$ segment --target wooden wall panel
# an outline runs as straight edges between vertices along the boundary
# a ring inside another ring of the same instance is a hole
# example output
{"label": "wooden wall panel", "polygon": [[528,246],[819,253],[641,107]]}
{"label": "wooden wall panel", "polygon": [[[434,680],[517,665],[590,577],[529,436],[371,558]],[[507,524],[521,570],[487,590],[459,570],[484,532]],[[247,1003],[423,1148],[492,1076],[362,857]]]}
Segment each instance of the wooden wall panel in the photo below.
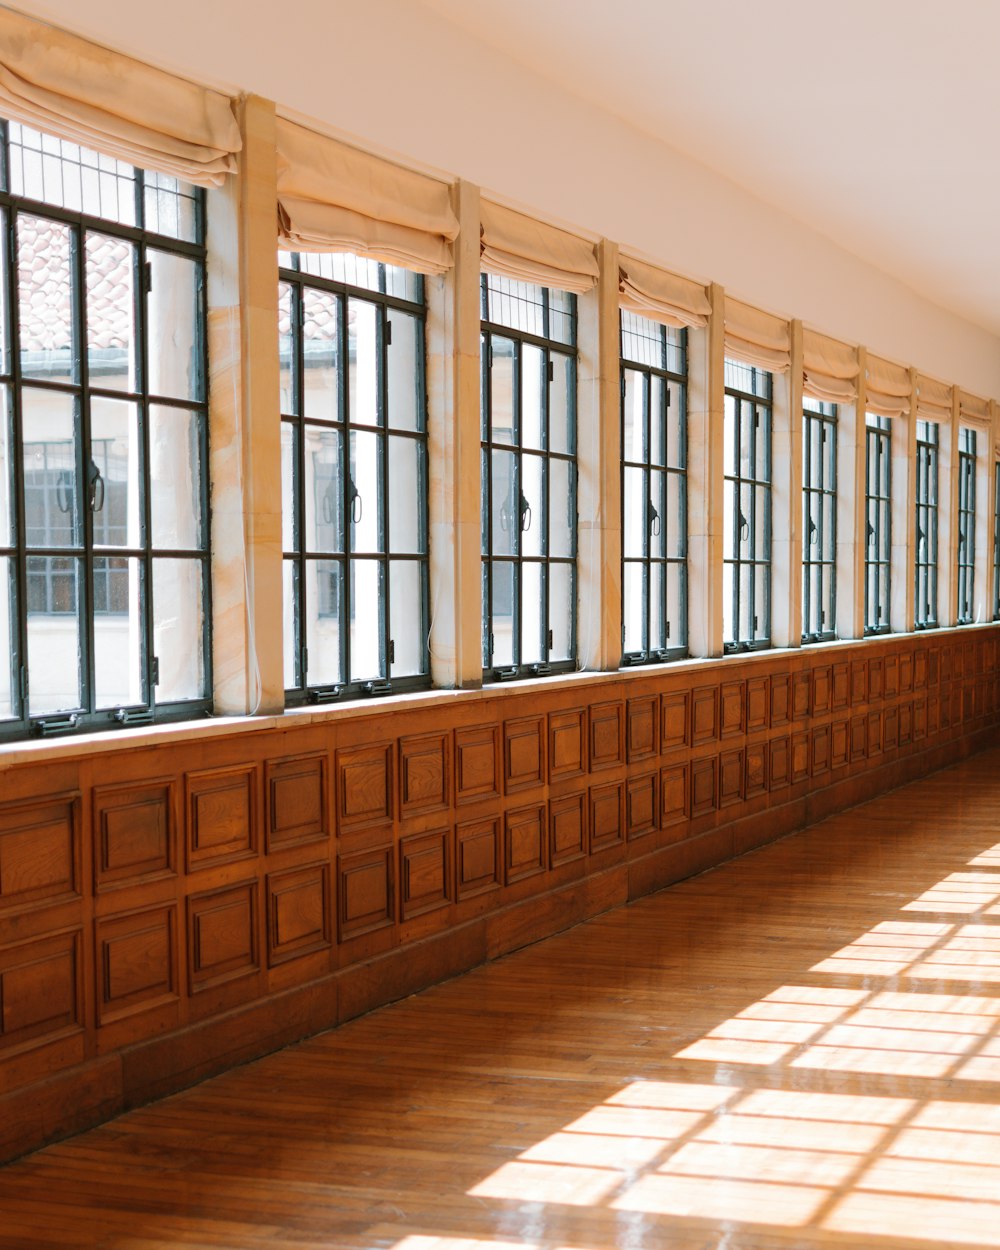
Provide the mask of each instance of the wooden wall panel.
{"label": "wooden wall panel", "polygon": [[493,818],[460,824],[457,829],[456,839],[457,851],[457,898],[462,900],[499,889],[502,882],[502,843],[499,819]]}
{"label": "wooden wall panel", "polygon": [[686,691],[664,693],[661,698],[661,751],[665,751],[682,748],[690,743],[691,721],[690,715],[691,693]]}
{"label": "wooden wall panel", "polygon": [[342,832],[390,822],[393,816],[393,769],[394,743],[382,743],[373,746],[338,749],[336,753],[336,768],[338,803],[337,807],[339,828]]}
{"label": "wooden wall panel", "polygon": [[257,791],[258,769],[253,765],[239,765],[234,767],[198,771],[186,774],[187,812],[187,867],[189,872],[256,857],[258,848]]}
{"label": "wooden wall panel", "polygon": [[338,916],[341,941],[345,941],[392,925],[395,919],[395,907],[393,865],[393,848],[387,847],[338,857]]}
{"label": "wooden wall panel", "polygon": [[539,786],[545,781],[545,736],[544,721],[541,716],[532,716],[504,723],[504,791],[509,794]]}
{"label": "wooden wall panel", "polygon": [[96,921],[96,929],[98,1025],[105,1025],[139,1013],[151,1011],[178,1002],[179,992],[176,904],[168,904]]}
{"label": "wooden wall panel", "polygon": [[51,800],[4,804],[0,809],[0,914],[34,905],[48,905],[81,897],[80,799],[77,794],[54,796]]}
{"label": "wooden wall panel", "polygon": [[590,710],[590,771],[614,767],[624,762],[624,710],[621,703],[610,703],[593,706]]}
{"label": "wooden wall panel", "polygon": [[626,706],[627,738],[627,758],[630,765],[655,757],[659,750],[659,701],[656,695],[649,695],[644,697],[629,699]]}
{"label": "wooden wall panel", "polygon": [[624,786],[621,782],[607,785],[593,786],[590,791],[589,850],[592,855],[624,841],[625,834],[624,815]]}
{"label": "wooden wall panel", "polygon": [[83,1003],[82,934],[79,929],[9,946],[0,950],[0,1054],[30,1047],[36,1048],[82,1029],[84,1024]]}
{"label": "wooden wall panel", "polygon": [[626,815],[625,820],[627,840],[633,841],[656,830],[659,812],[659,775],[655,772],[629,777],[625,784]]}
{"label": "wooden wall panel", "polygon": [[257,895],[258,888],[256,880],[224,889],[193,895],[188,898],[188,938],[190,990],[193,994],[257,972],[260,968]]}
{"label": "wooden wall panel", "polygon": [[96,887],[98,891],[134,885],[175,875],[177,868],[176,828],[174,792],[176,788],[169,778],[136,785],[98,787],[93,792],[93,815]]}
{"label": "wooden wall panel", "polygon": [[300,868],[267,874],[266,883],[267,945],[269,966],[275,966],[332,947],[332,934],[330,895],[330,872],[328,863],[324,862]]}
{"label": "wooden wall panel", "polygon": [[400,897],[401,919],[405,921],[445,906],[452,901],[453,895],[451,868],[450,832],[446,829],[430,833],[409,836],[401,839],[399,845],[400,875]]}
{"label": "wooden wall panel", "polygon": [[586,770],[586,712],[582,707],[550,713],[548,721],[549,775],[553,782],[581,776]]}
{"label": "wooden wall panel", "polygon": [[587,852],[587,797],[585,791],[551,799],[549,806],[549,850],[550,862],[553,867],[584,858]]}
{"label": "wooden wall panel", "polygon": [[266,848],[269,852],[284,848],[323,841],[329,836],[329,806],[326,756],[321,753],[266,762],[265,771],[265,814]]}
{"label": "wooden wall panel", "polygon": [[528,806],[507,811],[505,822],[505,880],[507,885],[540,875],[547,869],[546,815],[544,806]]}
{"label": "wooden wall panel", "polygon": [[401,738],[399,744],[400,772],[400,811],[403,819],[419,813],[441,811],[450,807],[450,762],[451,752],[450,735],[443,733]]}
{"label": "wooden wall panel", "polygon": [[500,755],[499,742],[500,730],[498,724],[488,724],[474,727],[458,729],[455,735],[456,781],[456,802],[461,805],[475,802],[500,799]]}

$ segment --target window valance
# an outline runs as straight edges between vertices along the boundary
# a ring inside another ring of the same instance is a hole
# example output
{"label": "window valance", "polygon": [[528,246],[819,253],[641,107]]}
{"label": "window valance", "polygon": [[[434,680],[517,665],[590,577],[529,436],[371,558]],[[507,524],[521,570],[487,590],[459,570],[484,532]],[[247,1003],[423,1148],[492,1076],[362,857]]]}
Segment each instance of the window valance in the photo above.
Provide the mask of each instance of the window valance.
{"label": "window valance", "polygon": [[910,411],[911,389],[909,370],[893,362],[869,354],[867,358],[866,385],[866,409],[874,414],[890,418],[908,415]]}
{"label": "window valance", "polygon": [[678,328],[705,328],[712,307],[703,285],[623,255],[620,262],[619,277],[620,306],[655,321]]}
{"label": "window valance", "polygon": [[502,206],[483,200],[481,204],[481,264],[485,271],[517,280],[584,294],[597,284],[598,266],[593,244],[581,238]]}
{"label": "window valance", "polygon": [[727,356],[774,372],[786,372],[790,366],[790,329],[788,321],[741,302],[727,297],[725,301],[725,351]]}
{"label": "window valance", "polygon": [[805,395],[829,403],[853,403],[857,397],[858,362],[856,348],[806,328],[803,331],[803,388]]}

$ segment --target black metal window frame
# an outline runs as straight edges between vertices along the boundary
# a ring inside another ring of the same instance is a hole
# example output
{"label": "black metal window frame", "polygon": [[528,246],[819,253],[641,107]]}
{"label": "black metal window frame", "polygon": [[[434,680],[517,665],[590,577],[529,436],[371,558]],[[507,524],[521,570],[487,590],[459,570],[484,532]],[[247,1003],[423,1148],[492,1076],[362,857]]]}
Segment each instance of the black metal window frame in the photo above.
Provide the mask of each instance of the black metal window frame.
{"label": "black metal window frame", "polygon": [[[0,559],[12,560],[15,571],[10,625],[13,717],[0,720],[0,742],[33,734],[44,737],[194,718],[212,712],[210,531],[211,527],[208,473],[207,330],[205,216],[205,191],[185,185],[178,193],[192,212],[194,242],[147,228],[146,190],[162,190],[159,175],[128,164],[129,176],[105,172],[119,204],[123,186],[133,199],[134,225],[10,192],[11,148],[28,151],[30,128],[24,129],[24,147],[10,138],[10,123],[0,119],[0,304],[6,304],[6,370],[0,364],[0,389],[7,391],[8,402],[0,408],[0,423],[6,423],[11,463],[12,546],[0,546]],[[23,217],[47,220],[67,229],[70,249],[72,347],[67,357],[53,361],[53,369],[75,373],[75,381],[44,378],[35,370],[25,379],[20,344],[18,221]],[[78,539],[61,546],[33,545],[26,542],[24,447],[37,441],[24,430],[23,403],[26,393],[63,396],[73,407],[71,487]],[[29,670],[28,619],[30,615],[29,563],[43,559],[61,566],[74,600],[73,613],[79,624],[77,663],[80,705],[34,715],[30,711],[32,674]],[[131,279],[136,389],[101,386],[104,369],[88,360],[87,258],[85,240],[91,235],[114,238],[134,247]],[[150,408],[154,407],[195,417],[195,455],[202,469],[193,501],[200,512],[200,547],[170,548],[153,544],[150,465]],[[200,564],[202,623],[198,639],[204,697],[171,702],[157,702],[160,666],[155,650],[154,565],[169,560]],[[199,394],[183,399],[151,391],[148,297],[152,289],[152,255],[166,253],[192,261],[196,273],[193,363]],[[95,547],[107,486],[90,452],[101,440],[91,439],[91,404],[96,398],[135,405],[140,478],[139,544]],[[138,562],[141,597],[139,662],[143,700],[113,707],[98,706],[95,652],[95,619],[103,613],[94,600],[102,566],[106,581],[133,560]],[[50,175],[58,160],[96,175],[97,165],[84,165],[84,149],[75,158],[50,152]],[[67,146],[42,134],[42,145],[58,143],[63,154]]]}
{"label": "black metal window frame", "polygon": [[914,613],[916,629],[936,628],[938,624],[938,563],[939,425],[934,422],[918,420],[916,427],[916,471],[915,584]]}
{"label": "black metal window frame", "polygon": [[976,487],[977,436],[974,429],[963,426],[958,431],[957,587],[956,624],[970,624],[974,620],[975,568]]}
{"label": "black metal window frame", "polygon": [[[726,424],[732,412],[731,428],[723,436],[730,440],[731,460],[724,474],[724,488],[731,504],[731,521],[727,538],[731,553],[724,556],[724,575],[731,577],[732,607],[724,644],[725,653],[768,649],[771,645],[771,597],[773,382],[770,371],[726,358]],[[749,636],[742,636],[740,624],[743,617],[744,597],[748,598],[746,617],[750,623]],[[744,416],[748,416],[749,446],[744,446]],[[746,570],[750,570],[745,593],[741,584]],[[763,585],[758,587],[758,575],[763,574]],[[743,377],[750,385],[738,385]]]}
{"label": "black metal window frame", "polygon": [[[426,368],[426,304],[423,278],[416,274],[418,299],[409,299],[390,293],[385,264],[377,264],[379,291],[304,270],[296,253],[283,253],[279,267],[279,284],[290,289],[290,330],[293,412],[282,412],[282,424],[293,429],[293,542],[283,550],[283,564],[291,567],[294,586],[293,641],[294,682],[285,691],[287,707],[426,689],[431,686],[429,640],[428,442]],[[359,300],[376,309],[377,358],[377,422],[373,425],[352,419],[349,368],[338,368],[337,419],[306,416],[304,409],[306,354],[303,349],[304,295],[309,290],[323,292],[337,299],[337,358],[349,364],[349,304]],[[309,551],[306,540],[306,432],[311,429],[334,433],[340,440],[339,500],[341,541],[336,550]],[[413,318],[419,334],[416,357],[418,429],[412,431],[388,425],[389,352],[393,309]],[[308,611],[306,567],[311,561],[338,566],[338,586],[317,588],[320,618],[339,616],[339,681],[310,684],[306,615]],[[379,639],[379,673],[352,679],[351,625],[356,613],[350,573],[352,563],[358,560],[377,564],[380,570]],[[408,439],[418,445],[418,553],[392,551],[391,539],[392,488],[388,439]],[[355,548],[353,534],[359,511],[358,493],[351,475],[349,447],[352,432],[377,437],[381,499],[381,549],[373,552]],[[421,598],[419,617],[411,623],[419,638],[420,674],[393,675],[397,640],[393,637],[390,564],[411,562],[418,566]]]}
{"label": "black metal window frame", "polygon": [[[623,665],[660,663],[687,657],[687,330],[681,329],[672,341],[665,326],[624,310],[620,311],[622,475],[622,542]],[[626,422],[627,376],[633,374],[642,389],[640,456],[630,458],[626,452]],[[626,597],[630,567],[640,578],[642,590],[641,647],[627,650]],[[637,505],[641,510],[642,554],[635,556],[626,555],[625,536],[631,484],[642,479]],[[630,336],[641,336],[658,357],[657,364],[628,355]],[[676,593],[669,594],[669,581],[676,581]],[[675,446],[677,453],[671,464],[670,448]],[[659,585],[654,603],[654,584],[658,577]],[[670,532],[674,520],[679,533]],[[673,439],[668,428],[675,426]]]}
{"label": "black metal window frame", "polygon": [[891,555],[891,423],[889,418],[867,413],[866,422],[866,483],[865,600],[865,635],[890,633]]}
{"label": "black metal window frame", "polygon": [[994,467],[994,521],[993,544],[993,607],[992,620],[1000,620],[1000,462],[995,462]]}
{"label": "black metal window frame", "polygon": [[[573,671],[577,665],[577,424],[576,401],[577,319],[575,294],[569,296],[570,343],[552,336],[552,296],[548,287],[526,287],[539,293],[542,334],[535,334],[490,318],[490,274],[481,274],[481,450],[483,661],[483,682],[495,682]],[[524,446],[522,415],[522,353],[527,346],[538,349],[543,355],[544,383],[541,405],[541,447],[528,449]],[[512,440],[496,440],[491,379],[496,340],[512,343]],[[529,565],[537,566],[542,592],[541,652],[538,661],[523,662],[524,645],[521,597],[525,569]],[[549,486],[553,463],[564,462],[569,485],[569,513],[570,555],[551,555]],[[550,445],[550,401],[555,360],[571,361],[568,402],[569,452],[555,452]],[[497,597],[496,566],[511,566],[511,665],[495,665],[494,612]],[[569,658],[552,659],[554,632],[551,609],[551,574],[556,567],[564,568],[570,586]],[[537,516],[523,491],[523,464],[529,455],[542,461],[542,499],[537,502]],[[513,464],[508,497],[498,501],[494,496],[493,471],[494,453],[511,455]],[[541,527],[540,555],[523,555],[521,535],[534,523]],[[511,553],[495,554],[494,525],[498,518],[502,529],[516,536]]]}
{"label": "black metal window frame", "polygon": [[[816,400],[807,400],[803,410],[803,527],[802,642],[807,643],[832,640],[836,637],[837,447],[838,413],[836,404]],[[827,619],[828,609],[832,619]]]}

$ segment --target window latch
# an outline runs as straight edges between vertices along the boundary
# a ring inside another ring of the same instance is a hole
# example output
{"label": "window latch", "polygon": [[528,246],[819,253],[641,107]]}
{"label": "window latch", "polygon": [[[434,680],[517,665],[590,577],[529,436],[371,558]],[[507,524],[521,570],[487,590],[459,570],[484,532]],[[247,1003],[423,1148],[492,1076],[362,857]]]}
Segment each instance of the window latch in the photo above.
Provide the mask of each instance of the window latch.
{"label": "window latch", "polygon": [[153,714],[151,708],[133,708],[117,707],[110,715],[111,719],[123,726],[146,724],[153,724]]}
{"label": "window latch", "polygon": [[748,521],[740,509],[739,514],[739,533],[741,541],[747,539],[749,535],[749,525]]}
{"label": "window latch", "polygon": [[105,483],[97,464],[91,459],[88,471],[88,501],[91,511],[96,514],[103,510],[105,499]]}
{"label": "window latch", "polygon": [[392,689],[392,685],[390,681],[384,679],[369,681],[363,684],[362,688],[365,693],[372,696],[386,695],[391,693]]}
{"label": "window latch", "polygon": [[36,728],[39,735],[43,737],[50,737],[75,731],[80,726],[80,715],[74,712],[65,716],[45,718],[36,722]]}
{"label": "window latch", "polygon": [[60,513],[67,514],[72,511],[74,494],[73,473],[68,470],[61,470],[58,475],[56,485],[56,500]]}
{"label": "window latch", "polygon": [[651,497],[648,499],[649,519],[649,531],[652,536],[658,536],[660,532],[660,517]]}
{"label": "window latch", "polygon": [[527,532],[531,528],[532,513],[530,504],[522,492],[520,493],[520,524],[522,532]]}
{"label": "window latch", "polygon": [[342,691],[342,686],[337,684],[310,688],[307,693],[308,702],[315,704],[326,703],[335,701],[340,698]]}
{"label": "window latch", "polygon": [[354,525],[360,524],[363,513],[363,502],[362,497],[355,484],[352,475],[348,474],[348,490],[349,506],[351,518]]}

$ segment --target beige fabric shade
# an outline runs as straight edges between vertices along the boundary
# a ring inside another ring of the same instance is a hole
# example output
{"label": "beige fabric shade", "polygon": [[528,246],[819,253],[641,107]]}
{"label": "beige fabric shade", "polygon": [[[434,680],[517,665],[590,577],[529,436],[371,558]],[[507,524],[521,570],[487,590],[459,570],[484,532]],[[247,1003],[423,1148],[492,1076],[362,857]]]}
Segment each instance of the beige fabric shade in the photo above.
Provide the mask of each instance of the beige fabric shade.
{"label": "beige fabric shade", "polygon": [[918,374],[917,389],[916,415],[919,419],[939,422],[950,421],[952,417],[953,397],[953,388],[941,382]]}
{"label": "beige fabric shade", "polygon": [[910,412],[911,388],[909,371],[905,367],[870,354],[867,358],[866,393],[866,409],[874,414],[887,417],[897,417],[906,415]]}
{"label": "beige fabric shade", "polygon": [[620,263],[619,278],[620,306],[655,321],[678,328],[705,328],[711,311],[711,304],[703,286],[690,280],[670,273],[630,257],[623,256]]}
{"label": "beige fabric shade", "polygon": [[790,327],[787,321],[751,306],[727,297],[725,303],[725,356],[772,371],[783,372],[790,368]]}
{"label": "beige fabric shade", "polygon": [[485,271],[517,280],[581,294],[594,288],[599,272],[593,244],[579,237],[483,199],[481,206],[481,264]]}
{"label": "beige fabric shade", "polygon": [[981,424],[989,423],[991,419],[989,401],[964,391],[959,391],[959,402],[960,416],[963,421]]}
{"label": "beige fabric shade", "polygon": [[279,245],[295,252],[347,252],[426,273],[443,273],[453,265],[452,243],[458,232],[458,221],[452,208],[449,188],[445,183],[363,152],[280,117],[276,124]]}
{"label": "beige fabric shade", "polygon": [[858,362],[856,348],[806,328],[803,331],[803,389],[805,395],[825,402],[836,403],[853,403],[857,397]]}
{"label": "beige fabric shade", "polygon": [[0,113],[6,118],[149,170],[165,173],[201,186],[220,186],[236,168],[235,155],[241,148],[241,138],[230,100],[225,96],[4,8],[0,13]]}

